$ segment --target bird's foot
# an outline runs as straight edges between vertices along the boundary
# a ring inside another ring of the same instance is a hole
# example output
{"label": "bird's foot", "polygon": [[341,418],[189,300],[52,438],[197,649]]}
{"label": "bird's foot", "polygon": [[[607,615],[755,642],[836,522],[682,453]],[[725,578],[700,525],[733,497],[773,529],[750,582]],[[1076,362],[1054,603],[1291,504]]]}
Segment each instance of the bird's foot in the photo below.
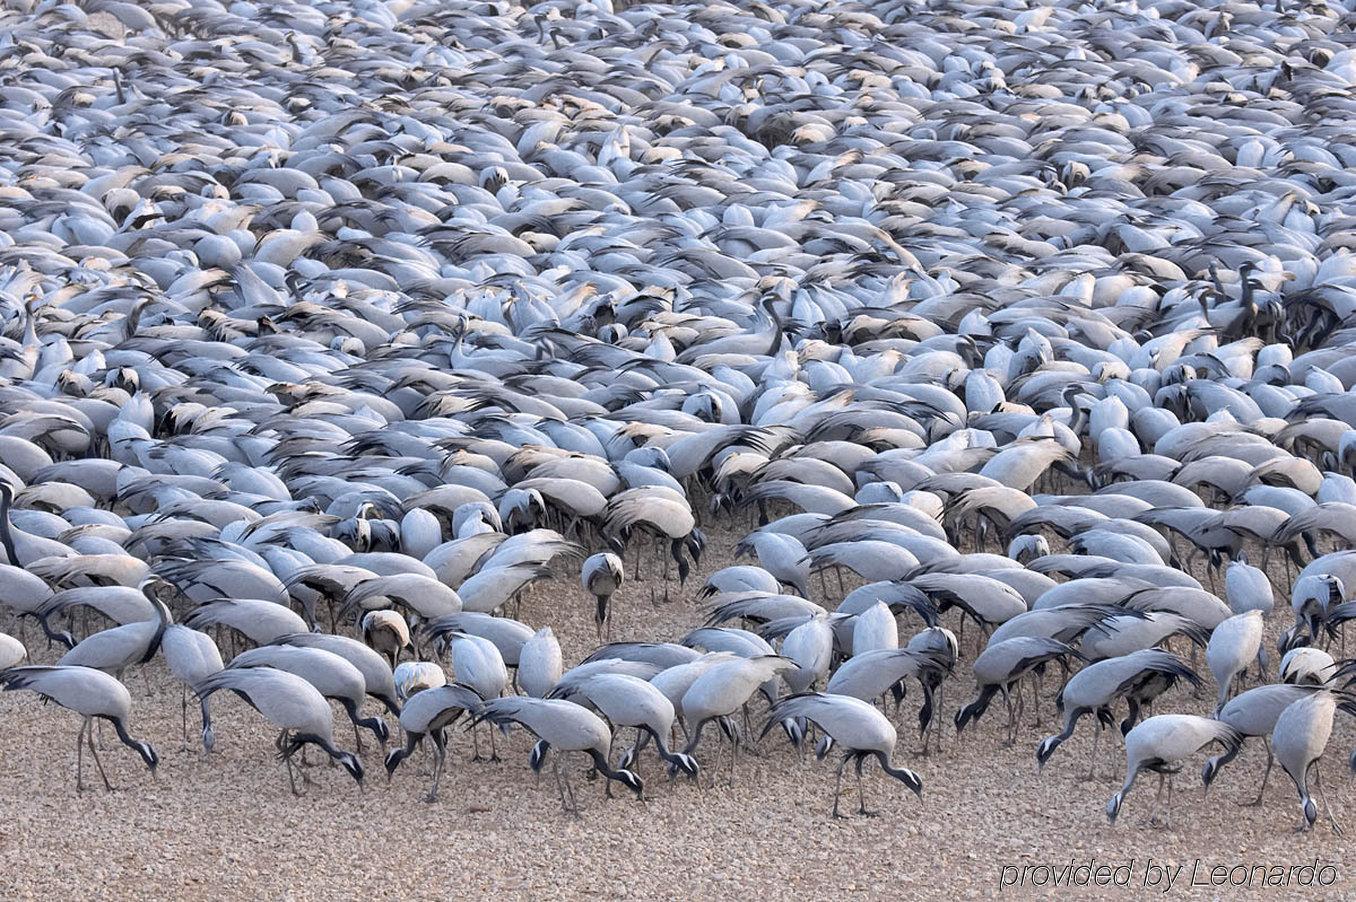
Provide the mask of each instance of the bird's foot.
{"label": "bird's foot", "polygon": [[871,818],[879,817],[879,812],[874,810],[870,810],[863,807],[859,807],[858,814]]}
{"label": "bird's foot", "polygon": [[1252,801],[1236,803],[1238,807],[1247,808],[1255,808],[1263,806],[1263,799],[1260,795]]}
{"label": "bird's foot", "polygon": [[437,793],[429,792],[422,798],[425,803],[431,804],[436,802],[438,798]]}

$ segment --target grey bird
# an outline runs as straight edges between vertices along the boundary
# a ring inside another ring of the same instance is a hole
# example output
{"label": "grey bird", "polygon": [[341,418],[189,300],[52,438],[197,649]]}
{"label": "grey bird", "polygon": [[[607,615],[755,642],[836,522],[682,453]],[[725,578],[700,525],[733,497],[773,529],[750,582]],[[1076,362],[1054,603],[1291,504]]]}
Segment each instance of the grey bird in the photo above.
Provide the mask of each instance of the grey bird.
{"label": "grey bird", "polygon": [[102,671],[87,667],[58,665],[13,667],[0,672],[0,686],[4,691],[29,690],[82,716],[82,723],[76,737],[77,761],[77,791],[83,790],[83,747],[87,745],[107,790],[113,790],[98,754],[91,727],[96,719],[110,721],[120,741],[138,753],[153,775],[160,759],[152,746],[131,736],[126,726],[131,709],[130,694],[122,683]]}
{"label": "grey bird", "polygon": [[203,710],[203,743],[208,750],[213,748],[215,740],[208,704],[212,695],[223,689],[228,689],[241,697],[280,731],[276,744],[280,758],[286,765],[291,789],[294,795],[302,795],[296,783],[292,758],[304,745],[314,744],[340,764],[361,787],[364,774],[362,763],[355,754],[340,749],[334,745],[332,714],[327,700],[311,683],[296,675],[270,667],[227,668],[206,678],[194,688]]}

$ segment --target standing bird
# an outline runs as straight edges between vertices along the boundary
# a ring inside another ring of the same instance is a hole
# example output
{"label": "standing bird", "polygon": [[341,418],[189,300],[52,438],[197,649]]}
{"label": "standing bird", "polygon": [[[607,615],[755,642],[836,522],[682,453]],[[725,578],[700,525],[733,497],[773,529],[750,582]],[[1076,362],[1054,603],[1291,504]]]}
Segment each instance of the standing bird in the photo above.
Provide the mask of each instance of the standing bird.
{"label": "standing bird", "polygon": [[619,556],[610,552],[601,552],[591,556],[583,562],[579,579],[584,589],[596,598],[595,621],[599,642],[610,640],[610,614],[609,605],[612,595],[623,585],[624,577],[623,562]]}
{"label": "standing bird", "polygon": [[[1172,777],[1181,770],[1184,759],[1213,743],[1218,743],[1223,749],[1222,754],[1208,760],[1203,770],[1203,782],[1207,789],[1220,769],[1236,756],[1241,747],[1243,738],[1238,731],[1223,722],[1188,714],[1166,714],[1150,717],[1133,728],[1125,737],[1126,763],[1126,777],[1121,789],[1108,801],[1106,811],[1109,822],[1115,823],[1124,800],[1141,770],[1150,770],[1160,775],[1155,805],[1162,796],[1164,777],[1168,779],[1168,817],[1171,813]],[[1167,823],[1158,821],[1156,814],[1151,817],[1151,824]]]}
{"label": "standing bird", "polygon": [[1331,655],[1324,651],[1308,646],[1301,646],[1290,650],[1283,655],[1278,668],[1278,679],[1281,683],[1323,685],[1335,676],[1338,666]]}
{"label": "standing bird", "polygon": [[350,719],[359,751],[363,750],[357,728],[362,727],[371,731],[383,746],[389,738],[389,729],[380,717],[361,717],[360,709],[365,698],[365,682],[361,672],[344,658],[322,649],[282,645],[268,645],[242,652],[231,661],[230,668],[270,667],[300,676],[316,688],[327,699],[337,701]]}
{"label": "standing bird", "polygon": [[441,687],[447,684],[446,674],[441,665],[435,662],[404,662],[396,667],[393,676],[397,697],[403,702],[424,691]]}
{"label": "standing bird", "polygon": [[516,677],[519,686],[529,697],[544,698],[558,682],[563,671],[563,660],[559,643],[550,627],[542,627],[524,645],[520,653]]}
{"label": "standing bird", "polygon": [[410,627],[404,616],[397,611],[390,609],[376,609],[364,614],[360,623],[363,641],[370,647],[388,660],[390,667],[394,669],[403,650],[412,650]]}
{"label": "standing bird", "polygon": [[1056,698],[1056,706],[1064,715],[1063,731],[1047,738],[1038,745],[1036,752],[1038,767],[1042,768],[1061,744],[1072,736],[1078,721],[1084,715],[1093,714],[1098,720],[1087,779],[1092,779],[1095,771],[1097,749],[1102,732],[1114,722],[1111,709],[1119,698],[1133,694],[1154,679],[1164,680],[1170,685],[1183,678],[1194,686],[1200,686],[1200,678],[1185,662],[1172,653],[1157,649],[1147,649],[1093,663],[1072,676]]}
{"label": "standing bird", "polygon": [[1240,554],[1240,558],[1228,564],[1225,571],[1225,583],[1227,602],[1234,613],[1239,614],[1254,610],[1260,611],[1265,615],[1274,608],[1274,596],[1272,586],[1264,571],[1249,564]]}
{"label": "standing bird", "polygon": [[[468,688],[487,701],[503,695],[509,684],[507,668],[497,647],[489,640],[466,633],[455,632],[450,634],[449,649],[455,682]],[[490,730],[490,761],[498,761],[494,732]],[[473,761],[481,760],[477,736],[473,731],[474,749]]]}
{"label": "standing bird", "polygon": [[82,716],[83,720],[76,737],[77,759],[77,791],[83,791],[83,745],[88,746],[107,790],[112,790],[94,743],[91,726],[96,718],[112,722],[120,742],[137,751],[153,775],[160,759],[152,746],[131,736],[126,729],[131,707],[130,694],[124,685],[113,677],[99,670],[82,666],[57,666],[14,667],[0,672],[0,687],[3,691],[30,690]]}
{"label": "standing bird", "polygon": [[400,712],[399,699],[392,670],[379,654],[361,642],[350,637],[323,633],[303,632],[283,635],[274,639],[274,644],[323,649],[345,659],[363,674],[366,694],[382,703],[388,712],[398,716]]}
{"label": "standing bird", "polygon": [[[606,758],[611,742],[611,731],[600,717],[587,709],[568,701],[517,697],[505,697],[486,702],[475,712],[470,728],[484,721],[503,727],[516,723],[530,730],[540,740],[533,748],[529,761],[533,770],[539,772],[550,750],[559,752],[582,752],[590,758],[596,770],[609,780],[620,782],[641,797],[644,782],[636,774],[623,768],[613,769]],[[567,774],[561,773],[558,754],[552,761],[562,805],[566,810],[578,815],[580,810]]]}
{"label": "standing bird", "polygon": [[1218,711],[1230,697],[1235,677],[1242,677],[1251,663],[1256,659],[1260,671],[1264,673],[1266,665],[1266,652],[1262,642],[1265,625],[1261,610],[1252,610],[1228,618],[1217,626],[1211,634],[1206,650],[1206,661],[1218,686]]}
{"label": "standing bird", "polygon": [[402,761],[416,750],[426,736],[431,736],[435,747],[435,764],[432,781],[424,800],[429,803],[436,802],[440,778],[444,767],[447,742],[445,731],[465,713],[474,711],[481,703],[480,696],[465,687],[454,684],[431,688],[412,694],[400,715],[400,725],[406,736],[405,746],[390,751],[384,760],[389,779]]}
{"label": "standing bird", "polygon": [[[859,793],[859,815],[876,816],[865,805],[862,781],[864,762],[869,757],[875,757],[886,774],[900,781],[921,798],[922,794],[922,779],[912,770],[893,766],[891,759],[897,740],[896,731],[888,719],[869,703],[848,696],[807,693],[787,697],[772,707],[761,735],[766,735],[775,724],[801,720],[812,723],[825,734],[817,749],[817,757],[822,759],[834,745],[842,746],[844,754],[837,771],[832,814],[835,818],[842,817],[839,811],[843,771],[850,761],[855,764]],[[804,738],[793,736],[798,743]]]}
{"label": "standing bird", "polygon": [[172,674],[181,684],[181,725],[185,750],[187,746],[187,694],[190,687],[195,686],[211,675],[223,669],[224,664],[215,642],[206,634],[179,624],[171,624],[166,628],[162,637],[160,649]]}
{"label": "standing bird", "polygon": [[622,757],[618,767],[630,769],[647,739],[652,739],[656,744],[660,758],[668,764],[670,777],[680,770],[695,779],[699,772],[698,763],[690,755],[670,751],[668,744],[675,718],[674,706],[662,691],[647,681],[631,675],[618,673],[601,673],[589,677],[574,686],[570,700],[582,698],[598,710],[614,728],[623,726],[637,728],[637,742]]}
{"label": "standing bird", "polygon": [[1235,696],[1216,715],[1217,719],[1232,727],[1245,737],[1261,737],[1266,752],[1267,760],[1262,782],[1257,797],[1250,803],[1241,803],[1247,807],[1261,806],[1275,757],[1269,739],[1282,712],[1293,703],[1311,694],[1317,687],[1282,684],[1269,684],[1256,687]]}
{"label": "standing bird", "polygon": [[748,658],[737,658],[721,661],[700,675],[683,695],[681,707],[684,721],[691,735],[684,752],[691,755],[699,742],[704,728],[712,719],[717,721],[723,735],[731,741],[730,780],[732,784],[742,734],[738,723],[733,717],[765,682],[798,669],[796,662],[776,654]]}
{"label": "standing bird", "polygon": [[280,730],[277,745],[280,759],[287,765],[290,786],[294,795],[301,796],[296,784],[292,756],[306,744],[314,744],[343,766],[360,787],[364,776],[363,764],[354,754],[337,748],[333,741],[333,726],[331,709],[324,696],[311,683],[291,673],[265,666],[246,668],[228,668],[208,677],[195,688],[203,710],[203,745],[210,750],[214,745],[215,739],[207,705],[211,695],[222,689],[229,689],[244,699],[257,711]]}
{"label": "standing bird", "polygon": [[[1309,789],[1309,777],[1312,770],[1315,789],[1321,798],[1332,831],[1339,836],[1343,832],[1333,814],[1321,782],[1320,760],[1332,732],[1334,712],[1340,704],[1338,694],[1328,691],[1318,691],[1287,706],[1278,717],[1271,736],[1272,752],[1294,784],[1300,797],[1303,818],[1296,832],[1311,830],[1319,814]],[[1356,707],[1350,700],[1342,700],[1342,708],[1350,712]]]}
{"label": "standing bird", "polygon": [[[1010,747],[1015,741],[1020,710],[1013,708],[1012,689],[1029,673],[1040,672],[1049,661],[1055,660],[1066,666],[1064,659],[1068,656],[1086,660],[1081,654],[1066,644],[1053,639],[1038,637],[1016,637],[988,646],[975,660],[973,669],[978,691],[976,697],[954,715],[958,735],[971,719],[978,720],[985,712],[995,694],[1002,692],[1008,712],[1008,736],[1005,745]],[[1039,688],[1035,705],[1039,711]]]}
{"label": "standing bird", "polygon": [[126,624],[95,632],[66,652],[57,663],[62,665],[90,667],[108,672],[119,678],[129,666],[145,664],[151,660],[158,650],[164,632],[171,620],[168,608],[157,599],[153,599],[157,619]]}

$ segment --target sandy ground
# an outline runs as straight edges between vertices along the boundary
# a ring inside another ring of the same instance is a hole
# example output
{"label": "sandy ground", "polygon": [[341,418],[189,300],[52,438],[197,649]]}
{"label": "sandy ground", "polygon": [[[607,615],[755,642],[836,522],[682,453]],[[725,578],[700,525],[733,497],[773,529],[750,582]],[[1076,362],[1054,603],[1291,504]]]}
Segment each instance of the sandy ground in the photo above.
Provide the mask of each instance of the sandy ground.
{"label": "sandy ground", "polygon": [[[0,694],[0,898],[399,898],[466,898],[492,893],[507,898],[791,898],[832,894],[907,899],[940,893],[974,899],[998,894],[1004,865],[1127,864],[1130,887],[1101,890],[1124,898],[1159,896],[1163,887],[1144,886],[1149,863],[1182,866],[1170,893],[1173,898],[1219,898],[1228,888],[1196,885],[1215,866],[1335,863],[1337,883],[1328,887],[1271,889],[1276,898],[1333,898],[1356,895],[1356,865],[1341,861],[1348,844],[1325,828],[1296,836],[1299,807],[1290,781],[1277,770],[1262,808],[1238,807],[1254,795],[1265,756],[1254,740],[1203,799],[1197,761],[1180,776],[1171,830],[1146,825],[1156,780],[1142,777],[1113,828],[1102,812],[1118,781],[1104,757],[1105,780],[1081,782],[1092,743],[1087,721],[1037,778],[1033,748],[1052,728],[1053,702],[1047,698],[1045,726],[1024,723],[1017,745],[1004,749],[1001,704],[958,740],[948,728],[944,754],[918,757],[912,694],[901,717],[897,760],[919,771],[926,785],[922,800],[870,769],[867,798],[881,816],[835,821],[828,817],[835,762],[801,764],[778,731],[760,744],[758,757],[742,755],[734,787],[668,783],[654,758],[646,756],[647,801],[602,798],[602,787],[575,776],[585,811],[579,820],[562,813],[549,774],[538,784],[526,764],[531,740],[518,730],[504,746],[504,761],[470,763],[470,737],[459,731],[439,802],[424,804],[429,759],[416,755],[388,785],[379,756],[368,743],[366,788],[361,792],[341,769],[317,766],[308,796],[294,799],[273,753],[273,734],[258,715],[234,697],[214,705],[218,751],[210,757],[180,741],[180,691],[158,661],[127,681],[134,697],[133,733],[154,743],[163,759],[155,779],[107,731],[105,760],[117,791],[74,791],[74,716],[27,693]],[[697,580],[667,605],[652,605],[648,580],[631,582],[616,599],[614,638],[675,639],[702,619],[692,593],[711,570],[729,564],[730,533],[716,533]],[[592,648],[591,602],[569,577],[543,585],[523,606],[522,620],[553,625],[571,663]],[[1356,735],[1341,715],[1325,761],[1334,806],[1349,826],[1353,781],[1343,766]],[[1158,709],[1209,713],[1214,693],[1207,676],[1206,698],[1175,690]],[[947,723],[974,685],[964,665],[945,697]],[[1093,897],[1095,888],[1034,889],[1005,889],[1012,896]],[[1280,609],[1271,621],[1273,635],[1289,614]],[[964,653],[973,658],[973,629]]]}

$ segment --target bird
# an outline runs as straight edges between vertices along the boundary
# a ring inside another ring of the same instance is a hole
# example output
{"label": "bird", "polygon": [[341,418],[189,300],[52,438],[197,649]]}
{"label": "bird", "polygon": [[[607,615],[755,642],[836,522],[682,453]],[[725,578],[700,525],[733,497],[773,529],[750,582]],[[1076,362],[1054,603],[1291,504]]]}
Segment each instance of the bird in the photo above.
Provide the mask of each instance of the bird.
{"label": "bird", "polygon": [[0,688],[4,691],[30,690],[80,715],[83,721],[76,737],[77,760],[76,791],[83,791],[83,747],[88,746],[107,791],[113,788],[105,772],[93,738],[91,727],[96,719],[111,722],[121,743],[136,751],[154,776],[160,757],[149,743],[133,738],[128,730],[128,721],[131,711],[131,696],[125,686],[115,678],[97,669],[75,665],[59,665],[51,666],[29,665],[8,668],[0,672]]}
{"label": "bird", "polygon": [[355,741],[361,752],[361,741],[358,731],[359,726],[368,729],[383,746],[389,738],[389,729],[380,717],[361,717],[360,710],[366,695],[366,684],[362,672],[345,658],[323,649],[284,645],[267,645],[244,651],[232,658],[230,668],[267,667],[300,676],[317,689],[325,698],[339,702],[353,724]]}
{"label": "bird", "polygon": [[302,795],[296,783],[292,758],[304,745],[315,745],[340,764],[361,788],[364,775],[362,761],[353,753],[340,749],[334,744],[332,715],[325,697],[308,681],[291,673],[266,666],[224,669],[205,678],[194,687],[203,712],[203,744],[210,751],[215,745],[215,736],[208,708],[209,699],[217,692],[226,689],[238,694],[280,731],[276,744],[280,759],[286,764],[291,790],[297,796]]}
{"label": "bird", "polygon": [[1208,760],[1203,771],[1203,782],[1207,789],[1221,768],[1230,762],[1241,748],[1242,736],[1238,731],[1224,722],[1189,714],[1163,714],[1146,718],[1125,735],[1126,776],[1122,787],[1112,796],[1106,807],[1108,822],[1115,824],[1124,801],[1141,770],[1149,770],[1159,774],[1159,787],[1155,802],[1161,799],[1165,777],[1168,785],[1167,814],[1161,821],[1155,813],[1151,814],[1151,823],[1167,823],[1171,816],[1172,777],[1181,770],[1184,759],[1210,745],[1219,744],[1222,753]]}
{"label": "bird", "polygon": [[406,736],[405,745],[388,751],[384,762],[389,779],[403,760],[415,752],[424,739],[431,736],[435,747],[435,765],[432,780],[424,801],[431,803],[437,800],[439,783],[445,764],[447,739],[446,732],[462,715],[475,711],[481,703],[480,697],[468,688],[454,684],[431,687],[410,694],[400,714],[400,725]]}
{"label": "bird", "polygon": [[675,714],[672,702],[657,688],[647,681],[628,674],[616,673],[601,673],[588,677],[572,688],[567,700],[583,700],[598,710],[614,730],[618,727],[636,727],[638,735],[637,741],[620,759],[618,766],[631,771],[646,738],[655,742],[660,758],[668,764],[671,776],[679,771],[694,779],[699,775],[699,765],[692,756],[669,750],[669,737],[673,729]]}
{"label": "bird", "polygon": [[0,670],[5,670],[18,665],[28,657],[27,649],[22,642],[7,634],[0,633]]}
{"label": "bird", "polygon": [[624,573],[622,560],[615,554],[608,552],[601,552],[586,559],[583,563],[580,574],[580,579],[584,589],[596,599],[595,621],[599,642],[607,641],[610,637],[611,622],[609,604],[613,595],[624,583]]}
{"label": "bird", "polygon": [[1261,610],[1252,610],[1232,617],[1219,624],[1212,632],[1206,650],[1206,660],[1218,686],[1218,708],[1222,708],[1230,696],[1234,679],[1245,674],[1248,666],[1256,659],[1260,671],[1266,668],[1266,653],[1262,641],[1265,624]]}
{"label": "bird", "polygon": [[[1011,745],[1015,740],[1017,721],[1020,715],[1013,705],[1011,695],[1013,687],[1029,673],[1036,671],[1050,661],[1063,662],[1065,658],[1072,657],[1085,660],[1080,652],[1057,640],[1033,637],[1018,637],[989,645],[974,662],[974,672],[978,691],[974,699],[955,714],[955,723],[958,735],[970,721],[982,717],[993,697],[1001,691],[1008,711],[1007,744]],[[1039,692],[1037,688],[1037,704],[1039,704]]]}
{"label": "bird", "polygon": [[187,726],[187,692],[209,676],[223,669],[224,665],[219,649],[208,635],[180,624],[169,624],[161,635],[160,650],[171,673],[181,683],[181,725],[183,740],[186,748],[188,739]]}
{"label": "bird", "polygon": [[516,678],[523,692],[531,697],[544,698],[561,678],[563,665],[560,645],[550,626],[537,630],[522,648]]}
{"label": "bird", "polygon": [[412,662],[406,661],[396,667],[393,676],[396,696],[403,702],[422,691],[447,685],[447,677],[441,665],[432,661]]}
{"label": "bird", "polygon": [[754,657],[722,660],[697,677],[683,695],[680,708],[689,733],[689,740],[683,754],[693,755],[705,727],[712,720],[717,721],[722,735],[731,741],[730,780],[733,784],[742,731],[738,723],[732,716],[743,707],[762,684],[800,668],[793,660],[777,655],[761,655]]}
{"label": "bird", "polygon": [[1317,819],[1318,811],[1309,787],[1309,780],[1312,772],[1315,789],[1323,802],[1326,815],[1333,833],[1339,835],[1343,832],[1332,812],[1321,782],[1321,758],[1331,736],[1333,716],[1339,705],[1350,714],[1356,707],[1350,699],[1340,699],[1334,691],[1318,690],[1290,703],[1278,716],[1271,734],[1271,752],[1295,785],[1301,804],[1303,818],[1296,831],[1310,831]]}
{"label": "bird", "polygon": [[623,768],[612,769],[606,757],[611,743],[611,731],[599,716],[579,705],[559,699],[539,699],[523,697],[504,697],[485,702],[476,709],[470,728],[483,721],[502,727],[517,723],[532,732],[538,739],[530,757],[530,766],[539,772],[551,750],[556,753],[552,760],[562,807],[571,813],[580,814],[580,809],[567,773],[560,770],[560,756],[567,752],[579,752],[588,756],[596,770],[608,780],[620,783],[641,798],[644,783],[638,775]]}
{"label": "bird", "polygon": [[392,669],[396,666],[401,652],[412,648],[409,626],[404,617],[396,611],[387,609],[368,611],[362,618],[361,625],[364,642],[388,659]]}
{"label": "bird", "polygon": [[1072,676],[1056,696],[1056,707],[1063,714],[1064,722],[1061,732],[1043,739],[1036,749],[1037,765],[1042,769],[1060,745],[1072,736],[1079,720],[1090,713],[1098,720],[1087,778],[1091,780],[1095,771],[1097,747],[1104,729],[1113,723],[1112,708],[1119,698],[1134,695],[1152,681],[1161,681],[1170,686],[1178,680],[1184,680],[1194,686],[1200,687],[1200,679],[1186,663],[1172,653],[1157,649],[1145,649],[1122,656],[1104,659],[1090,664]]}
{"label": "bird", "polygon": [[1232,698],[1218,711],[1216,718],[1237,730],[1244,737],[1261,736],[1267,756],[1267,762],[1256,799],[1247,805],[1261,806],[1274,759],[1271,743],[1271,734],[1281,713],[1292,703],[1310,694],[1313,690],[1307,686],[1287,684],[1265,684],[1240,693]]}
{"label": "bird", "polygon": [[903,783],[921,799],[923,786],[921,778],[910,769],[895,766],[891,759],[897,740],[896,731],[887,718],[869,703],[848,696],[816,693],[803,693],[789,696],[770,708],[768,720],[761,735],[765,735],[777,724],[796,719],[808,721],[826,734],[816,754],[822,759],[836,744],[844,753],[837,771],[832,813],[835,818],[841,817],[839,807],[843,771],[849,763],[855,763],[859,792],[859,814],[874,817],[876,813],[867,809],[862,788],[863,765],[868,757],[875,757],[885,774]]}

